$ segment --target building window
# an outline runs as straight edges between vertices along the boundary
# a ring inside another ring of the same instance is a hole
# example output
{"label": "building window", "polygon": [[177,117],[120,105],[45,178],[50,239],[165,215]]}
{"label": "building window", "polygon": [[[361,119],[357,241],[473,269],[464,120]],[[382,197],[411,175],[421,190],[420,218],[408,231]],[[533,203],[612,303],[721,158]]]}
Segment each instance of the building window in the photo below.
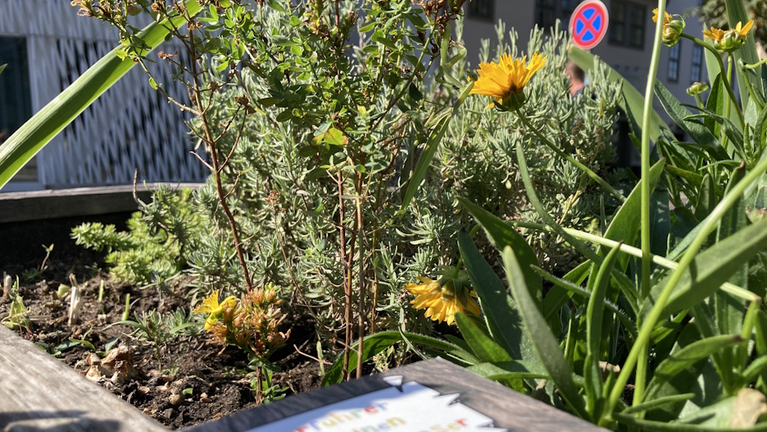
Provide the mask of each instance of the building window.
{"label": "building window", "polygon": [[[7,64],[6,68],[0,75],[0,146],[13,133],[30,118],[32,113],[28,58],[27,53],[26,39],[14,37],[0,37],[0,65]],[[37,181],[37,176],[34,161],[30,161],[14,178],[14,180]]]}
{"label": "building window", "polygon": [[695,43],[693,46],[692,60],[691,75],[691,83],[698,82],[702,81],[702,74],[703,52],[703,47]]}
{"label": "building window", "polygon": [[536,21],[539,27],[546,28],[555,26],[556,20],[559,19],[565,28],[568,24],[573,11],[582,0],[536,0]]}
{"label": "building window", "polygon": [[470,0],[468,4],[468,16],[471,18],[475,18],[485,20],[494,20],[494,0]]}
{"label": "building window", "polygon": [[[0,37],[0,64],[7,64],[6,68],[0,75],[0,135],[6,138],[23,124],[31,115],[30,89],[26,43],[25,38]],[[5,139],[0,138],[0,143]]]}
{"label": "building window", "polygon": [[674,82],[678,81],[679,75],[679,68],[680,52],[681,40],[678,43],[671,47],[669,51],[668,72],[668,80]]}
{"label": "building window", "polygon": [[611,5],[610,18],[611,16],[609,42],[614,45],[619,45],[642,49],[644,46],[646,18],[646,5],[631,2],[614,0]]}

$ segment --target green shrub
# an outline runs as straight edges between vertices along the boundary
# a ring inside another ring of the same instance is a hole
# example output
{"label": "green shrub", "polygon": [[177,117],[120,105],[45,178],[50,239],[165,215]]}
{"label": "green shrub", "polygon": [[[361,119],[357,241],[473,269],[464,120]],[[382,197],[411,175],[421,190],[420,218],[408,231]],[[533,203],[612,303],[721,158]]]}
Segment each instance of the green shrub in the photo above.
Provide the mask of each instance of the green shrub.
{"label": "green shrub", "polygon": [[159,282],[177,274],[186,267],[187,255],[194,248],[203,225],[192,198],[192,191],[188,189],[177,192],[168,187],[162,187],[153,194],[153,200],[149,203],[140,203],[141,211],[135,212],[127,222],[128,232],[118,232],[114,225],[104,225],[100,223],[85,223],[72,229],[72,237],[77,244],[98,251],[104,251],[108,253],[105,260],[111,269],[111,273],[115,279],[141,285]]}
{"label": "green shrub", "polygon": [[[404,286],[419,276],[436,276],[444,266],[455,266],[459,259],[456,236],[476,224],[458,203],[461,197],[496,206],[491,210],[501,218],[533,223],[540,221],[523,196],[513,148],[520,142],[534,161],[533,175],[549,211],[576,227],[599,227],[600,215],[617,204],[562,158],[545,149],[536,137],[509,116],[499,117],[476,98],[468,98],[467,53],[462,44],[461,0],[442,7],[416,7],[411,0],[350,2],[271,2],[261,5],[235,1],[206,2],[206,13],[194,22],[192,35],[174,32],[190,51],[179,56],[160,53],[160,59],[171,62],[193,95],[186,109],[197,115],[188,123],[211,157],[205,162],[213,173],[206,184],[193,195],[192,213],[200,216],[184,231],[150,229],[159,236],[149,243],[179,247],[177,265],[185,261],[204,290],[245,291],[271,283],[288,288],[290,303],[314,316],[328,341],[345,332],[347,347],[352,341],[352,331],[359,334],[382,328],[432,332],[432,322],[412,312]],[[530,118],[553,140],[593,170],[607,176],[620,87],[608,81],[605,68],[597,69],[584,96],[572,100],[563,73],[567,40],[559,30],[544,39],[543,31],[534,31],[527,51],[542,51],[550,60],[529,86]],[[571,267],[574,255],[565,255],[562,240],[548,233],[536,237],[536,249],[550,266]],[[139,42],[123,17],[94,8],[88,12],[121,28],[127,55],[134,55]],[[516,38],[499,27],[499,44],[491,55],[488,42],[480,56],[484,61],[504,51],[517,51]],[[168,248],[163,256],[149,251],[147,262],[168,264]],[[112,6],[146,8],[145,3],[128,1]],[[160,225],[147,215],[141,218],[150,228]],[[185,12],[177,5],[155,13]],[[162,91],[162,84],[152,77],[151,83]],[[346,42],[358,35],[358,45]],[[199,61],[184,63],[185,55]]]}

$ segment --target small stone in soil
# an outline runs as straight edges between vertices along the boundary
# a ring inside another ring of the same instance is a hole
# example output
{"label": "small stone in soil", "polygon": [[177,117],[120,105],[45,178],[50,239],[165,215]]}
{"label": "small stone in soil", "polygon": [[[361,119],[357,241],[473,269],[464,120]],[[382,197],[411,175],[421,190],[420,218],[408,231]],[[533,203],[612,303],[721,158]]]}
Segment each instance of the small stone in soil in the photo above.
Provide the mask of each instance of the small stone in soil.
{"label": "small stone in soil", "polygon": [[170,405],[177,406],[184,402],[184,395],[182,394],[171,394],[169,398]]}

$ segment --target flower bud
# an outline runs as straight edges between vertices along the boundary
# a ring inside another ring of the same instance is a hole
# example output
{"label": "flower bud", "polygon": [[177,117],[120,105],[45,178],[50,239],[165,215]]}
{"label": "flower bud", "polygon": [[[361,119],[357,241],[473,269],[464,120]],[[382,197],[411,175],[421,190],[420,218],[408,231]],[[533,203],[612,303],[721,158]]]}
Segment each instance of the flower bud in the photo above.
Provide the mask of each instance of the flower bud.
{"label": "flower bud", "polygon": [[717,51],[724,52],[731,52],[737,50],[744,44],[753,25],[753,20],[751,20],[744,26],[740,21],[734,28],[727,30],[723,30],[712,27],[710,30],[704,29],[703,34],[712,40],[712,45]]}
{"label": "flower bud", "polygon": [[466,272],[460,270],[456,267],[452,266],[446,266],[441,271],[441,276],[438,281],[442,291],[443,298],[453,299],[457,296],[463,295],[464,291],[468,292],[470,289],[470,284],[468,276]]}
{"label": "flower bud", "polygon": [[721,40],[715,41],[714,45],[717,50],[724,51],[728,52],[736,50],[742,46],[745,41],[737,31],[733,30],[727,30]]}
{"label": "flower bud", "polygon": [[700,82],[695,82],[689,87],[688,87],[686,91],[688,95],[693,96],[699,95],[703,93],[709,89],[709,88],[708,84]]}
{"label": "flower bud", "polygon": [[675,19],[664,25],[662,37],[662,43],[666,46],[670,47],[677,44],[685,28],[686,22],[682,19]]}

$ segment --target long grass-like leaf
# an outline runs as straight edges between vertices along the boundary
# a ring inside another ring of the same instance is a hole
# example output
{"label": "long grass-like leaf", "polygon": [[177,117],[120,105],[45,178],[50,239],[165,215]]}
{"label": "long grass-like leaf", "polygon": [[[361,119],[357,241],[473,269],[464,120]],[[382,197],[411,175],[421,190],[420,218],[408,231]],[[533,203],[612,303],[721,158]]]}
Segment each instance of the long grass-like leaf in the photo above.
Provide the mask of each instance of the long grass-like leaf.
{"label": "long grass-like leaf", "polygon": [[482,227],[486,233],[491,243],[501,252],[507,246],[511,246],[514,250],[519,262],[525,276],[528,288],[536,302],[540,307],[542,300],[542,285],[540,277],[532,270],[531,266],[538,266],[540,265],[535,252],[522,235],[517,232],[510,224],[478,206],[466,199],[460,197],[457,199]]}
{"label": "long grass-like leaf", "polygon": [[603,402],[602,377],[601,370],[599,366],[602,342],[602,326],[604,315],[605,297],[612,269],[618,257],[619,247],[615,247],[610,252],[596,272],[592,270],[592,277],[596,278],[591,282],[592,294],[588,302],[586,318],[587,334],[587,354],[584,366],[584,381],[586,385],[588,400],[588,409],[592,416],[592,420],[596,422],[601,418]]}
{"label": "long grass-like leaf", "polygon": [[[717,243],[712,247],[697,255],[689,266],[683,270],[681,277],[674,287],[670,297],[664,308],[664,315],[671,315],[683,309],[691,308],[704,299],[711,295],[739,269],[759,251],[767,249],[767,218],[762,221],[747,227]],[[651,297],[653,302],[659,298],[670,276],[652,288]],[[646,307],[644,311],[649,311],[650,307]]]}
{"label": "long grass-like leaf", "polygon": [[541,361],[556,385],[559,393],[574,413],[585,419],[589,418],[584,402],[572,377],[572,371],[561,350],[559,344],[549,328],[543,316],[537,308],[525,285],[525,279],[518,262],[511,248],[507,246],[503,252],[503,260],[510,288],[519,306],[519,310],[530,338]]}
{"label": "long grass-like leaf", "polygon": [[[743,0],[725,0],[726,10],[730,28],[735,28],[739,22],[745,25],[749,19]],[[750,64],[757,63],[759,59],[755,41],[754,32],[750,31],[744,45],[733,53],[736,65],[741,58],[745,63]],[[758,70],[754,71],[744,72],[739,67],[735,67],[737,74],[741,100],[744,107],[748,105],[750,95],[748,82],[750,81],[755,84],[759,82]],[[761,86],[755,85],[751,88],[763,97]]]}
{"label": "long grass-like leaf", "polygon": [[[385,331],[370,335],[365,337],[364,344],[363,360],[367,360],[394,344],[403,341],[403,336],[407,338],[410,342],[436,349],[445,353],[452,353],[461,354],[463,349],[452,343],[439,339],[418,334],[408,333],[402,334],[396,331]],[[323,380],[323,385],[335,384],[341,382],[343,375],[343,355],[340,355],[333,365],[327,372]],[[349,362],[349,372],[355,371],[357,363],[357,350],[358,342],[355,342],[352,347]]]}
{"label": "long grass-like leaf", "polygon": [[521,321],[516,304],[495,272],[480,253],[467,233],[459,233],[459,249],[472,284],[479,298],[491,332],[498,343],[517,360],[528,359],[533,355],[529,341],[521,326]]}
{"label": "long grass-like leaf", "polygon": [[425,148],[416,165],[408,181],[408,185],[402,200],[400,212],[404,212],[417,191],[436,152],[450,124],[452,115],[455,114],[469,94],[473,87],[473,83],[469,83],[463,91],[453,106],[452,110],[443,114],[444,116],[437,124],[432,131],[427,141]]}
{"label": "long grass-like leaf", "polygon": [[510,361],[508,362],[490,362],[482,363],[468,367],[468,370],[490,379],[499,381],[502,380],[525,379],[546,379],[550,378],[545,369],[539,364],[530,362],[518,361]]}
{"label": "long grass-like leaf", "polygon": [[688,345],[673,354],[661,362],[657,367],[653,379],[648,387],[648,399],[652,399],[653,390],[657,389],[662,384],[697,362],[723,350],[724,349],[745,342],[739,335],[723,335],[702,339]]}
{"label": "long grass-like leaf", "polygon": [[455,312],[455,318],[462,335],[476,357],[483,362],[504,362],[512,360],[511,356],[505,350],[479,329],[477,325],[469,318],[461,312]]}

